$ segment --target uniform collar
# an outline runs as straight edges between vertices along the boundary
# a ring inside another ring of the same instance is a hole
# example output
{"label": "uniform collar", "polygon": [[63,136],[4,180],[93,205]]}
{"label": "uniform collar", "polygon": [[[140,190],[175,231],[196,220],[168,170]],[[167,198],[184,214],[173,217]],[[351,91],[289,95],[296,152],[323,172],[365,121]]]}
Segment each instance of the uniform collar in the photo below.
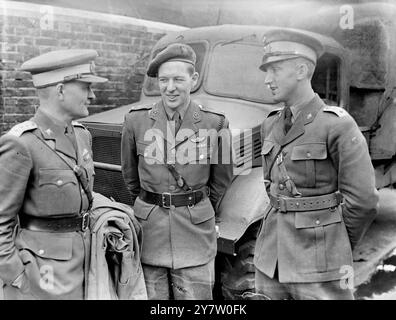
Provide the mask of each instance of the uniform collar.
{"label": "uniform collar", "polygon": [[[283,130],[283,121],[278,121],[277,127],[275,133],[277,141],[281,141],[282,146],[287,144],[293,141],[300,136],[305,133],[305,125],[306,125],[314,120],[321,107],[324,105],[322,101],[316,93],[315,96],[309,101],[304,104],[301,104],[299,113],[294,124],[286,135],[284,135]],[[279,119],[284,119],[284,109],[281,115]]]}
{"label": "uniform collar", "polygon": [[69,140],[65,134],[65,130],[70,127],[72,127],[72,125],[58,120],[51,116],[46,112],[39,108],[36,113],[32,119],[39,127],[43,137],[46,140],[51,140],[55,141],[54,149],[76,160],[76,151],[73,146],[72,142]]}
{"label": "uniform collar", "polygon": [[293,122],[295,121],[300,113],[304,107],[308,105],[311,100],[317,95],[315,93],[314,95],[309,97],[309,99],[307,99],[302,102],[295,104],[292,106],[290,106],[290,107],[292,114],[292,118]]}
{"label": "uniform collar", "polygon": [[167,119],[170,120],[172,119],[175,112],[178,111],[180,115],[181,119],[182,120],[183,120],[186,113],[191,103],[191,99],[190,102],[188,105],[180,107],[181,108],[173,109],[168,108],[162,101],[162,105],[164,109],[167,116]]}

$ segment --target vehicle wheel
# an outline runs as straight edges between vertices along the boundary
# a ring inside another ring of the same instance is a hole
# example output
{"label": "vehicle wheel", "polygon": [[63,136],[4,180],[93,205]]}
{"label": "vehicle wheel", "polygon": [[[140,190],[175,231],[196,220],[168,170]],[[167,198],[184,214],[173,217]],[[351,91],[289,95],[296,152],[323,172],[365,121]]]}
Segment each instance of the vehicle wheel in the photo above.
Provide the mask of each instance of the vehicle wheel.
{"label": "vehicle wheel", "polygon": [[255,245],[260,222],[258,222],[251,226],[246,232],[239,242],[240,244],[237,251],[237,255],[235,256],[224,255],[221,276],[222,293],[225,300],[250,300],[257,299],[255,292],[255,268],[253,262]]}

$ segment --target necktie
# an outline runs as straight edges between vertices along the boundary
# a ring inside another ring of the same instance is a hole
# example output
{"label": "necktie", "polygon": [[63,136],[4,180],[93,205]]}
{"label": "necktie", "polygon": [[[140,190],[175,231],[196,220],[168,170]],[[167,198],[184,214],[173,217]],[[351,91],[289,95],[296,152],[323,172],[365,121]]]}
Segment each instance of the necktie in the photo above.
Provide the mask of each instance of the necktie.
{"label": "necktie", "polygon": [[176,111],[173,116],[173,120],[175,121],[175,135],[176,135],[180,128],[181,124],[181,119],[180,115],[178,111]]}
{"label": "necktie", "polygon": [[290,129],[291,128],[293,123],[292,122],[292,112],[289,106],[285,106],[285,111],[284,126],[284,130],[286,135]]}

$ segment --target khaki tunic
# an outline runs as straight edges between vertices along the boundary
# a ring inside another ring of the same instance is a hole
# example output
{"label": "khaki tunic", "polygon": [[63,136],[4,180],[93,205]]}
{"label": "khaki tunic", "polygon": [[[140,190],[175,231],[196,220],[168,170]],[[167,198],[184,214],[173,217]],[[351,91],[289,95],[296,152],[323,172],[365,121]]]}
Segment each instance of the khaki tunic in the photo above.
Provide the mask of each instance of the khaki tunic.
{"label": "khaki tunic", "polygon": [[[60,155],[72,164],[81,164],[85,169],[92,189],[94,170],[92,157],[90,132],[76,122],[73,126],[78,147],[78,154],[72,144],[64,134],[64,128],[56,124],[44,113],[39,110],[30,122],[26,122],[16,126],[0,138],[0,192],[1,196],[0,207],[0,276],[5,283],[4,292],[5,299],[82,299],[84,295],[84,263],[87,263],[87,250],[89,243],[89,232],[70,232],[64,233],[40,232],[17,228],[17,218],[19,213],[40,217],[73,216],[88,208],[88,199],[72,170],[49,148],[33,134],[38,133]],[[19,290],[10,284],[24,271],[22,286]]]}
{"label": "khaki tunic", "polygon": [[[232,179],[232,168],[231,161],[226,164],[222,164],[221,160],[216,163],[212,164],[213,152],[208,149],[212,142],[218,141],[218,131],[224,129],[228,139],[221,139],[216,149],[220,155],[223,150],[229,150],[229,139],[228,122],[223,115],[215,113],[192,102],[186,111],[179,133],[183,132],[187,133],[185,139],[178,139],[173,143],[167,128],[167,119],[163,105],[161,101],[154,105],[133,109],[126,115],[122,137],[122,169],[125,182],[131,194],[134,207],[135,215],[143,225],[143,240],[142,263],[176,269],[205,264],[215,257],[217,246],[215,224],[215,210]],[[210,190],[210,197],[204,199],[192,207],[182,206],[168,209],[152,204],[146,203],[138,197],[141,188],[148,191],[158,193],[184,193],[164,163],[165,144],[168,151],[166,160],[175,162],[176,169],[184,178],[189,186],[194,190],[207,186]],[[152,142],[153,133],[164,134],[159,138]],[[203,135],[201,130],[208,130],[213,136]],[[184,153],[187,149],[193,152]]]}
{"label": "khaki tunic", "polygon": [[369,155],[366,141],[352,117],[342,108],[326,106],[319,97],[315,97],[303,107],[291,129],[285,136],[283,129],[284,110],[271,113],[262,125],[262,152],[264,176],[269,177],[267,192],[272,194],[293,197],[292,189],[287,187],[281,168],[276,161],[271,171],[269,167],[275,158],[277,149],[282,147],[284,165],[289,176],[303,197],[313,197],[332,193],[338,191],[343,195],[344,203],[338,207],[313,211],[282,213],[270,206],[266,211],[256,245],[254,263],[257,268],[272,278],[278,264],[279,282],[316,282],[336,280],[345,277],[345,266],[352,266],[352,250],[374,218],[378,201],[378,194],[375,188],[374,170]]}

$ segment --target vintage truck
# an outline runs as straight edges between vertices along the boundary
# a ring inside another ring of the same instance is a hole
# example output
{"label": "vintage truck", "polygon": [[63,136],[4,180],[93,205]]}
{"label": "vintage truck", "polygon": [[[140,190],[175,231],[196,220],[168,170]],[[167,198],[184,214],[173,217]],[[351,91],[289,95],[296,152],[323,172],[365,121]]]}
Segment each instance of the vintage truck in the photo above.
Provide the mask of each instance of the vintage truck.
{"label": "vintage truck", "polygon": [[[219,228],[218,253],[216,260],[216,297],[228,299],[254,299],[254,276],[253,255],[257,231],[265,208],[269,201],[264,189],[261,162],[260,124],[269,112],[276,106],[268,89],[264,84],[264,73],[258,69],[263,53],[263,42],[266,32],[273,28],[294,27],[311,34],[322,42],[326,51],[318,62],[312,81],[313,89],[329,104],[343,107],[354,117],[366,137],[376,174],[377,187],[381,192],[381,208],[386,208],[386,214],[380,214],[361,243],[354,251],[355,265],[355,286],[368,280],[377,265],[396,245],[396,219],[395,194],[393,190],[396,185],[396,106],[395,99],[396,69],[396,30],[393,18],[396,12],[395,7],[353,7],[353,29],[343,29],[339,21],[343,16],[337,8],[331,7],[321,12],[316,19],[305,20],[300,17],[299,22],[292,25],[285,19],[270,21],[273,25],[224,25],[195,28],[166,35],[154,46],[151,56],[168,44],[174,42],[182,42],[191,45],[197,54],[197,70],[201,77],[192,91],[192,98],[200,104],[225,113],[230,122],[235,156],[235,177],[220,206],[217,218]],[[130,205],[130,198],[122,179],[120,161],[120,141],[124,116],[135,103],[87,117],[80,121],[92,132],[95,167],[95,191]],[[160,96],[156,79],[145,77],[140,101],[136,104],[150,104],[158,100]]]}

